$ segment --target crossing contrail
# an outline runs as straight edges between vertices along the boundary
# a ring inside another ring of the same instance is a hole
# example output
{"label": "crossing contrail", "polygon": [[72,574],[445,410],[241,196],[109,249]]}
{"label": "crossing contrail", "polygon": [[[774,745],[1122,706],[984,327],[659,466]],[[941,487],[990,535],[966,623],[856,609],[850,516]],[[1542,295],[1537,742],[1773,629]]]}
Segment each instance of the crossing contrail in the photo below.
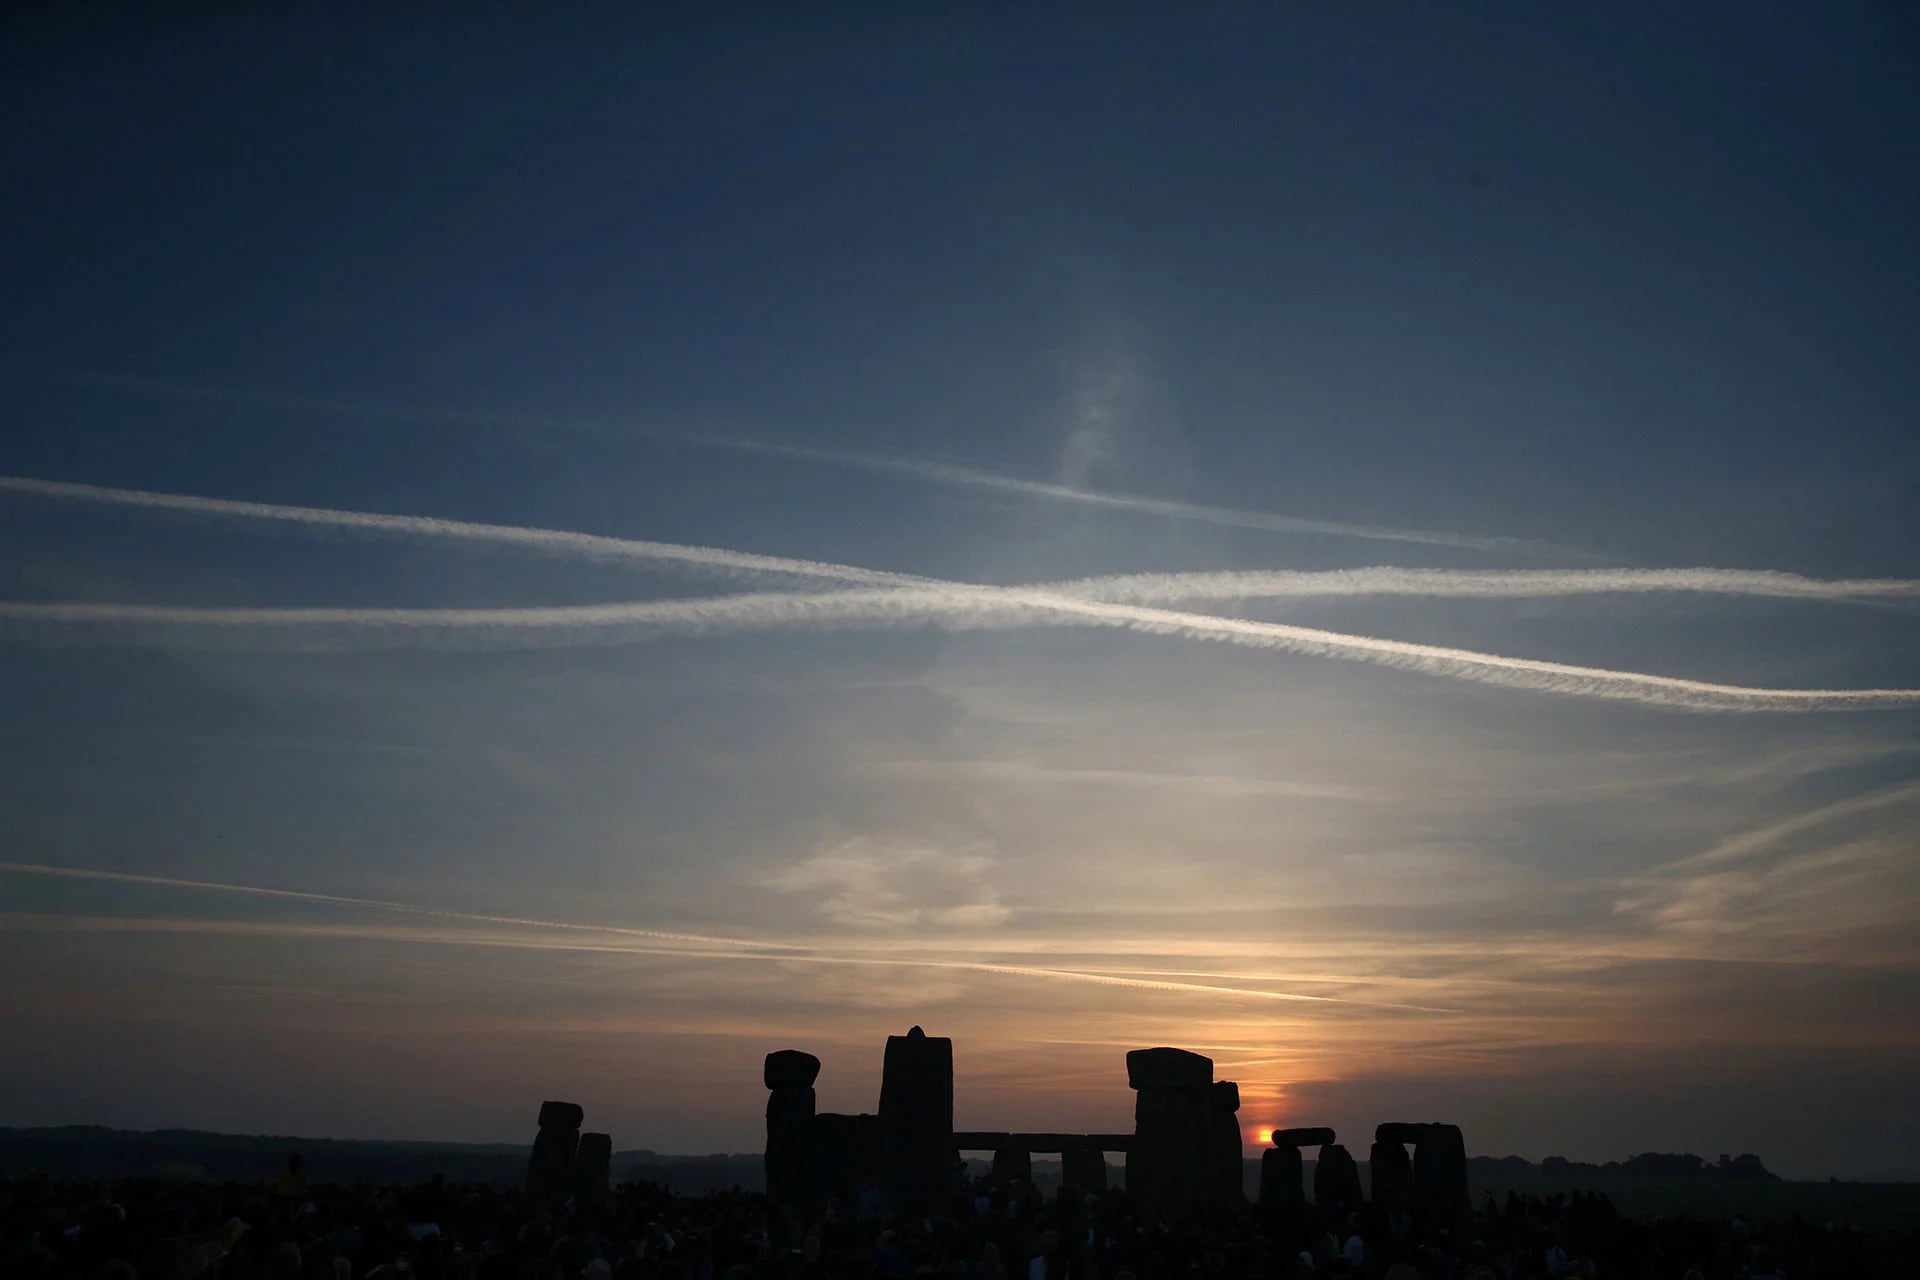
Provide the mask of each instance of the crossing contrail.
{"label": "crossing contrail", "polygon": [[[1259,570],[1106,575],[1038,585],[1037,590],[1116,603],[1156,604],[1242,598],[1403,596],[1479,598],[1542,597],[1611,593],[1677,592],[1814,600],[1920,598],[1920,581],[1904,579],[1816,579],[1779,571],[1705,568],[1460,570],[1374,566],[1330,571]],[[704,569],[799,577],[855,585],[930,585],[940,580],[828,562],[550,529],[172,494],[14,476],[0,476],[0,490],[43,498],[374,533],[448,539],[503,546],[597,562],[649,565],[671,562]]]}
{"label": "crossing contrail", "polygon": [[[0,621],[19,627],[91,627],[110,641],[156,628],[195,633],[243,628],[281,631],[297,646],[420,643],[491,647],[628,643],[669,634],[810,627],[940,625],[954,629],[988,629],[1063,623],[1111,627],[1261,649],[1326,656],[1501,686],[1694,710],[1763,711],[1859,710],[1920,706],[1920,689],[1768,689],[1559,663],[1298,626],[1152,607],[1089,597],[1080,587],[1006,587],[950,582],[824,562],[537,529],[152,493],[0,477],[0,489],[216,515],[530,546],[547,552],[793,575],[868,586],[829,593],[759,593],[701,599],[505,609],[213,608],[85,603],[0,602]],[[1703,585],[1736,570],[1654,571],[1667,590],[1690,574]],[[1818,583],[1790,575],[1762,575],[1774,592],[1810,593]],[[1899,584],[1869,579],[1866,583],[1824,584],[1848,594],[1888,593]],[[1584,570],[1528,578],[1536,587],[1581,581]],[[1610,571],[1594,581],[1618,590],[1631,571]],[[1499,579],[1480,574],[1482,587]]]}
{"label": "crossing contrail", "polygon": [[423,643],[466,648],[523,648],[626,644],[673,635],[786,629],[940,625],[953,630],[1005,629],[1062,623],[1116,628],[1265,650],[1330,657],[1499,686],[1700,711],[1800,711],[1894,709],[1920,706],[1920,689],[1771,689],[1566,664],[1277,623],[1082,599],[1043,590],[957,584],[823,593],[773,593],[600,605],[494,609],[216,608],[78,603],[0,602],[0,622],[20,627],[93,625],[105,640],[136,638],[149,629],[192,635],[238,628],[262,631],[296,647],[410,647]]}
{"label": "crossing contrail", "polygon": [[514,547],[543,554],[610,563],[679,564],[712,571],[791,576],[843,583],[885,584],[924,581],[908,575],[692,545],[654,542],[531,527],[469,522],[428,517],[295,506],[143,491],[0,475],[0,490],[39,497],[255,521],[285,522],[313,527],[435,538]]}

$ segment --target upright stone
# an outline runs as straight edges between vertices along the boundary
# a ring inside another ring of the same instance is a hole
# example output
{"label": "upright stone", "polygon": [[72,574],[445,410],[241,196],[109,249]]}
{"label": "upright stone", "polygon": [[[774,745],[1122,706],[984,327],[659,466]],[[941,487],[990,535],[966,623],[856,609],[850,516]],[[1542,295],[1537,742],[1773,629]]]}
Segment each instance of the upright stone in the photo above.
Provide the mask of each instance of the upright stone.
{"label": "upright stone", "polygon": [[584,1109],[574,1103],[547,1101],[542,1104],[539,1114],[539,1131],[532,1149],[526,1177],[526,1188],[529,1193],[545,1198],[562,1199],[573,1192],[573,1174],[580,1126],[584,1118]]}
{"label": "upright stone", "polygon": [[1062,1153],[1062,1180],[1065,1187],[1093,1194],[1104,1193],[1108,1188],[1108,1174],[1104,1151],[1091,1148],[1073,1148]]}
{"label": "upright stone", "polygon": [[1130,1086],[1137,1092],[1135,1142],[1127,1163],[1128,1194],[1150,1207],[1170,1212],[1190,1212],[1216,1199],[1220,1164],[1212,1098],[1212,1060],[1181,1049],[1163,1047],[1130,1051],[1126,1056]]}
{"label": "upright stone", "polygon": [[851,1221],[863,1189],[880,1183],[879,1117],[868,1114],[819,1113],[814,1120],[814,1160],[800,1202],[809,1209],[823,1209],[829,1197],[838,1197],[843,1221]]}
{"label": "upright stone", "polygon": [[916,1025],[904,1036],[889,1036],[885,1052],[879,1109],[883,1178],[892,1209],[904,1213],[924,1213],[942,1204],[947,1197],[953,1148],[953,1059],[951,1038],[929,1037]]}
{"label": "upright stone", "polygon": [[763,1159],[767,1192],[774,1202],[796,1208],[808,1206],[822,1191],[815,1176],[815,1124],[816,1098],[814,1087],[821,1066],[818,1057],[791,1048],[768,1054],[763,1065],[763,1080],[770,1092],[766,1113],[767,1132]]}
{"label": "upright stone", "polygon": [[1320,1147],[1314,1177],[1314,1198],[1316,1205],[1323,1209],[1330,1206],[1345,1210],[1357,1209],[1363,1202],[1362,1190],[1357,1165],[1344,1145],[1333,1143]]}
{"label": "upright stone", "polygon": [[605,1202],[610,1192],[610,1166],[612,1151],[611,1136],[604,1133],[583,1133],[579,1138],[574,1161],[573,1192],[577,1204],[597,1204]]}
{"label": "upright stone", "polygon": [[1420,1208],[1437,1222],[1459,1223],[1472,1216],[1463,1134],[1457,1126],[1449,1124],[1422,1125],[1423,1132],[1416,1146],[1413,1161],[1413,1183]]}
{"label": "upright stone", "polygon": [[1260,1206],[1267,1214],[1282,1213],[1291,1214],[1305,1204],[1302,1155],[1299,1147],[1288,1145],[1269,1148],[1262,1155],[1260,1179]]}
{"label": "upright stone", "polygon": [[1231,1206],[1245,1203],[1242,1138],[1237,1115],[1241,1103],[1237,1082],[1217,1081],[1210,1086],[1211,1123],[1214,1165],[1213,1198],[1217,1203]]}
{"label": "upright stone", "polygon": [[1370,1163],[1372,1204],[1386,1209],[1411,1212],[1415,1201],[1414,1167],[1402,1142],[1377,1138],[1370,1148]]}
{"label": "upright stone", "polygon": [[1032,1183],[1031,1153],[1024,1148],[1004,1147],[995,1150],[992,1165],[992,1175],[997,1182],[1006,1183],[1014,1182]]}

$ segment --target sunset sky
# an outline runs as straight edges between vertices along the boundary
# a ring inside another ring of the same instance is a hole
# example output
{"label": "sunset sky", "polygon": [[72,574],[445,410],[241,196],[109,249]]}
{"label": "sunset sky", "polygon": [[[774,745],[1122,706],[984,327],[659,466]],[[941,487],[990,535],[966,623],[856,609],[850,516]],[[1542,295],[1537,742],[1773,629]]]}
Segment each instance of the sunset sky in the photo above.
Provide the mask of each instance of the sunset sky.
{"label": "sunset sky", "polygon": [[1380,1120],[1455,1121],[1474,1155],[1753,1151],[1788,1176],[1865,1176],[1920,1167],[1920,431],[1920,28],[1899,5],[1620,5],[914,8],[803,6],[661,23],[499,8],[489,16],[261,16],[167,26],[16,14],[0,23],[0,1027],[0,1122],[522,1142],[542,1098],[573,1099],[625,1149],[757,1151],[767,1050],[817,1052],[823,1109],[873,1109],[884,1037],[916,1023],[954,1040],[962,1128],[1128,1129],[1125,1049],[1167,1043],[1209,1054],[1241,1086],[1245,1127],[1331,1123],[1361,1149]]}

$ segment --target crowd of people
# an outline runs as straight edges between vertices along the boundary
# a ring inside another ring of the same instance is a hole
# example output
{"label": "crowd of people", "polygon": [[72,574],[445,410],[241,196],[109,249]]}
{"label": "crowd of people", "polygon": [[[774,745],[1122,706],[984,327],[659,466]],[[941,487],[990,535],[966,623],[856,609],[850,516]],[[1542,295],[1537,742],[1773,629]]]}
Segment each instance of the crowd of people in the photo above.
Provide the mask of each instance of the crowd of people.
{"label": "crowd of people", "polygon": [[745,1190],[685,1198],[650,1183],[627,1183],[591,1203],[543,1201],[516,1189],[436,1180],[411,1187],[309,1182],[296,1160],[278,1182],[212,1185],[183,1180],[0,1179],[0,1275],[21,1280],[735,1280],[1287,1280],[1335,1276],[1406,1280],[1529,1280],[1534,1277],[1630,1277],[1634,1280],[1869,1280],[1920,1275],[1920,1228],[1901,1238],[1825,1223],[1628,1219],[1602,1194],[1487,1197],[1472,1218],[1441,1224],[1366,1208],[1351,1212],[1308,1206],[1292,1214],[1264,1213],[1254,1206],[1179,1220],[1144,1211],[1120,1191],[1044,1195],[1032,1185],[957,1177],[951,1204],[924,1216],[889,1215],[871,1195],[836,1199],[806,1218]]}

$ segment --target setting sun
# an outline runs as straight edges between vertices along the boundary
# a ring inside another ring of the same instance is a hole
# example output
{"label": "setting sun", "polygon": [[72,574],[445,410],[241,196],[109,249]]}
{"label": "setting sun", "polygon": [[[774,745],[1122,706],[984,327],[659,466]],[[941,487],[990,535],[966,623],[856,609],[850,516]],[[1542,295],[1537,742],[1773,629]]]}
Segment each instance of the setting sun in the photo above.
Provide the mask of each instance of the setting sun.
{"label": "setting sun", "polygon": [[1265,1145],[1271,1142],[1274,1130],[1271,1126],[1265,1126],[1254,1129],[1256,1144]]}

